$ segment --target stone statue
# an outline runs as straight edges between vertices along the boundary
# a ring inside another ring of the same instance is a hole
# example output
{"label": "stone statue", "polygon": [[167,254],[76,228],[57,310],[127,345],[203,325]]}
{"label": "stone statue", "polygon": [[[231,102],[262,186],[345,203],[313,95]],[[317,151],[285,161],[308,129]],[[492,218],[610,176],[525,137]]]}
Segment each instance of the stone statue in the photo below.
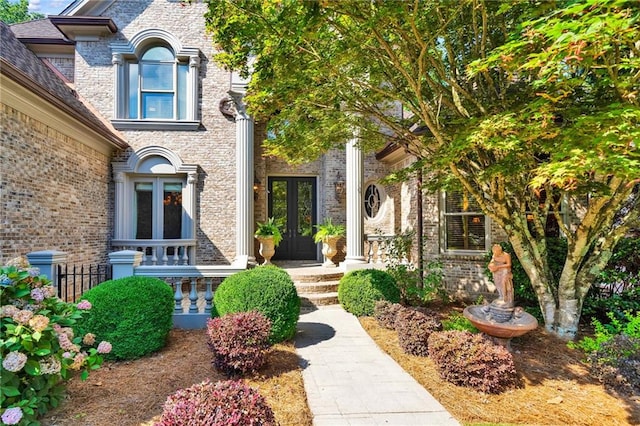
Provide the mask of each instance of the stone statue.
{"label": "stone statue", "polygon": [[502,307],[509,308],[514,306],[514,297],[513,280],[511,268],[512,264],[510,254],[503,251],[502,247],[498,244],[494,244],[492,247],[492,251],[493,255],[488,265],[488,268],[493,274],[494,283],[499,293],[499,298],[491,303]]}

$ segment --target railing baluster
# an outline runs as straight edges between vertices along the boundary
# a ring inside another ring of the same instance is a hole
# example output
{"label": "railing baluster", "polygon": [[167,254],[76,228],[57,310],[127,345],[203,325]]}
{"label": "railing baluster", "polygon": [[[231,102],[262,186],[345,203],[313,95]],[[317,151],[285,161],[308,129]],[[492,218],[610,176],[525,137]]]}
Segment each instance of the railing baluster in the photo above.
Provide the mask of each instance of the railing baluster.
{"label": "railing baluster", "polygon": [[204,297],[205,299],[205,307],[204,311],[206,314],[210,314],[212,310],[212,306],[213,294],[212,290],[213,282],[213,278],[210,278],[205,280],[206,285],[206,289]]}
{"label": "railing baluster", "polygon": [[173,246],[174,251],[173,254],[172,261],[172,265],[178,265],[179,259],[178,253],[179,249],[179,246]]}
{"label": "railing baluster", "polygon": [[163,266],[168,264],[168,255],[167,257],[168,247],[170,246],[161,246],[160,249],[162,253],[162,257],[161,257]]}
{"label": "railing baluster", "polygon": [[198,313],[197,300],[198,300],[197,287],[197,279],[190,279],[189,281],[190,285],[190,289],[189,298],[190,302],[189,313]]}
{"label": "railing baluster", "polygon": [[182,280],[177,280],[174,285],[175,285],[175,289],[174,296],[175,304],[174,313],[182,313],[184,312],[182,306],[183,295],[182,290]]}
{"label": "railing baluster", "polygon": [[157,265],[158,258],[157,255],[157,247],[153,246],[152,249],[152,265],[155,266]]}

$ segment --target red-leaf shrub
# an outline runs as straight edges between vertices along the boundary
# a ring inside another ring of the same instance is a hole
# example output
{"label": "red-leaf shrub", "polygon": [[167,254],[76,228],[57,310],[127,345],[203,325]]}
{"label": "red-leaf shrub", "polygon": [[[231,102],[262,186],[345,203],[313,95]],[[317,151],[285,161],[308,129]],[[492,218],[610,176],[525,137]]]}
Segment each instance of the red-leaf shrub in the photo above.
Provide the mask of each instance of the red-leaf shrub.
{"label": "red-leaf shrub", "polygon": [[418,356],[428,356],[428,338],[433,332],[443,329],[439,320],[425,311],[408,307],[402,307],[397,312],[395,324],[395,328],[397,332],[400,346],[405,353]]}
{"label": "red-leaf shrub", "polygon": [[402,305],[398,303],[394,303],[384,300],[380,300],[376,302],[374,309],[374,316],[380,326],[387,329],[395,330],[395,323],[397,314],[400,309],[402,309]]}
{"label": "red-leaf shrub", "polygon": [[466,331],[454,330],[434,333],[428,338],[429,355],[438,368],[441,378],[459,386],[471,387],[482,392],[496,394],[516,386],[518,380],[512,355],[506,348],[495,344],[482,334],[473,334]]}
{"label": "red-leaf shrub", "polygon": [[264,399],[256,390],[246,385],[241,381],[221,381],[214,384],[208,380],[179,391],[168,397],[164,405],[161,419],[153,426],[229,426],[233,425],[244,426],[252,425],[261,426],[275,426],[276,422],[273,412]]}
{"label": "red-leaf shrub", "polygon": [[262,314],[256,311],[225,315],[222,318],[208,319],[207,326],[208,344],[214,355],[214,367],[229,377],[241,375],[258,370],[266,361],[267,350],[269,346],[269,337],[271,330],[271,321]]}

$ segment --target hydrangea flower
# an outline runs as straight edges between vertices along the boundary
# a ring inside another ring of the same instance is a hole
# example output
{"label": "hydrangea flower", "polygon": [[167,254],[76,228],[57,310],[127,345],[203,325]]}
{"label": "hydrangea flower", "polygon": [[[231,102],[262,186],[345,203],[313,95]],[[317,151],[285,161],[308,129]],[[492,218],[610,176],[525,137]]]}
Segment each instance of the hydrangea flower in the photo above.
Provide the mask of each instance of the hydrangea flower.
{"label": "hydrangea flower", "polygon": [[8,371],[13,372],[17,372],[21,370],[25,365],[28,359],[26,354],[17,351],[13,351],[8,354],[2,362],[2,366]]}
{"label": "hydrangea flower", "polygon": [[34,315],[32,311],[26,310],[21,310],[17,312],[12,316],[12,317],[14,321],[18,322],[20,324],[27,324],[29,321],[33,316]]}
{"label": "hydrangea flower", "polygon": [[41,315],[35,315],[34,317],[29,320],[29,326],[31,326],[32,327],[34,331],[41,332],[49,325],[50,320],[48,317]]}
{"label": "hydrangea flower", "polygon": [[29,267],[27,270],[28,274],[32,277],[36,277],[40,275],[40,269],[36,267]]}
{"label": "hydrangea flower", "polygon": [[16,306],[12,305],[5,305],[1,307],[0,308],[0,318],[3,317],[13,317],[19,310]]}
{"label": "hydrangea flower", "polygon": [[19,423],[23,416],[23,413],[20,407],[13,407],[5,410],[1,417],[3,423],[9,425],[14,425]]}
{"label": "hydrangea flower", "polygon": [[42,374],[58,374],[61,370],[61,363],[56,357],[52,356],[43,359],[39,361],[40,369]]}
{"label": "hydrangea flower", "polygon": [[90,346],[94,344],[95,342],[95,335],[91,333],[87,333],[84,337],[83,339],[83,343]]}
{"label": "hydrangea flower", "polygon": [[42,302],[46,297],[45,291],[41,288],[36,288],[32,289],[30,294],[32,299],[36,300],[38,302]]}
{"label": "hydrangea flower", "polygon": [[10,285],[14,282],[5,274],[1,274],[3,275],[0,275],[0,286],[5,286],[5,287]]}
{"label": "hydrangea flower", "polygon": [[106,354],[110,353],[112,349],[112,345],[109,342],[105,341],[101,341],[97,348],[97,352],[101,354]]}
{"label": "hydrangea flower", "polygon": [[77,304],[77,308],[83,310],[87,310],[91,309],[92,306],[90,302],[86,300],[83,300]]}

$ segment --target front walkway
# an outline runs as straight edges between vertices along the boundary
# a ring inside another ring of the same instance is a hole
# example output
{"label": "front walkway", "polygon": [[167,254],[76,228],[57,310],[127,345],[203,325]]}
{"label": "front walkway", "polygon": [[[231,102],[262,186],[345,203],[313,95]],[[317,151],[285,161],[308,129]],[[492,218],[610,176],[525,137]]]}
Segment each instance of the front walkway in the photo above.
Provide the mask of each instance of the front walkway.
{"label": "front walkway", "polygon": [[302,363],[304,383],[309,406],[314,416],[314,426],[365,425],[369,426],[378,425],[460,425],[450,413],[392,359],[380,349],[364,330],[355,316],[334,305],[301,314],[295,344]]}

